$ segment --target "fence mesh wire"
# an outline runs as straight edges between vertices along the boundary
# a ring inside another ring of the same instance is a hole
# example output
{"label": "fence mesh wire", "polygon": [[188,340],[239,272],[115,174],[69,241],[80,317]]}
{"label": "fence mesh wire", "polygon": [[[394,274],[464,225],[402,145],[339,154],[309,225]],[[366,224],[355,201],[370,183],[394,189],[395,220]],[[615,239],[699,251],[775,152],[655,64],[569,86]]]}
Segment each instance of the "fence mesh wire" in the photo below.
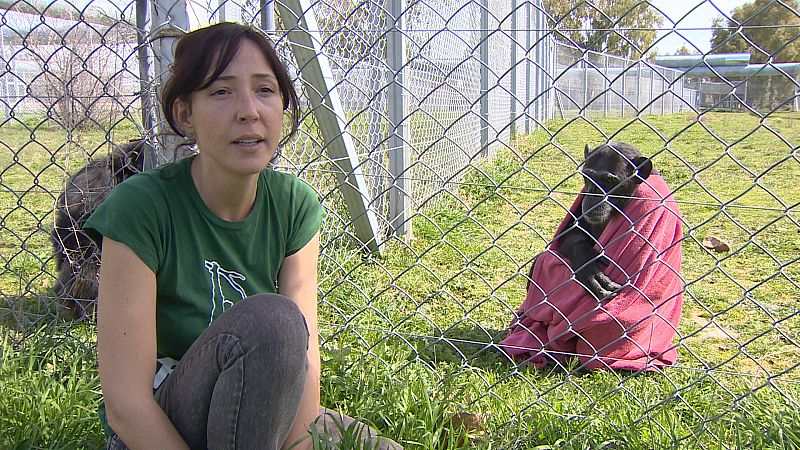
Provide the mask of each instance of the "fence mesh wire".
{"label": "fence mesh wire", "polygon": [[[796,1],[761,1],[717,22],[710,47],[685,37],[692,16],[730,13],[709,0],[670,17],[661,2],[627,2],[620,13],[608,2],[551,2],[511,0],[406,0],[399,9],[405,50],[400,67],[393,66],[389,37],[398,18],[390,15],[392,2],[315,1],[305,12],[316,16],[322,51],[329,59],[345,125],[366,182],[362,195],[375,215],[382,253],[366,253],[352,224],[359,212],[348,210],[308,92],[309,84],[293,55],[285,19],[272,14],[272,1],[185,2],[191,28],[224,20],[276,27],[270,31],[300,91],[303,120],[298,138],[284,148],[278,169],[298,174],[317,190],[326,210],[320,264],[320,336],[324,352],[323,400],[367,419],[411,448],[534,448],[545,444],[577,449],[610,446],[690,448],[797,447],[800,352],[800,224],[798,217],[800,169],[797,59],[774,59],[795,53],[799,12]],[[95,347],[92,321],[69,321],[54,293],[57,271],[51,238],[56,200],[72,174],[131,139],[157,133],[142,116],[158,87],[158,74],[145,81],[143,49],[157,45],[156,32],[142,40],[134,1],[73,0],[53,2],[0,2],[0,259],[0,330],[13,348],[52,338],[74,342],[90,359]],[[593,147],[610,140],[630,142],[650,158],[671,189],[682,214],[684,307],[673,343],[679,352],[678,362],[647,377],[624,371],[584,372],[580,363],[560,361],[542,371],[507,356],[499,347],[526,295],[535,256],[545,250],[584,183],[579,173],[585,145]],[[406,181],[411,234],[396,234],[390,216],[398,177]],[[660,40],[685,38],[681,64],[653,57]],[[478,425],[466,426],[467,442],[434,431],[454,428],[453,418],[466,411]],[[586,5],[606,18],[577,31],[568,14],[578,16]],[[402,126],[401,148],[410,155],[404,168],[392,168],[393,138]],[[749,52],[747,63],[715,65],[712,55]],[[612,47],[607,37],[620,36],[634,50],[621,56],[601,51]],[[630,21],[641,6],[660,19],[642,26]],[[778,44],[749,32],[747,26],[781,36]],[[398,124],[388,111],[400,101],[404,106]],[[607,40],[578,40],[601,30]],[[400,97],[390,87],[402,73]],[[166,23],[151,23],[150,30],[166,29]]]}

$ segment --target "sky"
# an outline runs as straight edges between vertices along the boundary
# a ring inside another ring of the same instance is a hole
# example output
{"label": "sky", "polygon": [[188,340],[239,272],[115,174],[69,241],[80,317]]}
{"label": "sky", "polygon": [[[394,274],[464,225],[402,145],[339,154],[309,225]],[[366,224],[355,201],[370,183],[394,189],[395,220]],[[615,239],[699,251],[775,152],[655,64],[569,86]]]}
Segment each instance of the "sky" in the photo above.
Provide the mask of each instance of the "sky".
{"label": "sky", "polygon": [[[714,18],[723,14],[730,15],[732,9],[753,0],[650,0],[651,5],[661,11],[669,19],[664,19],[661,28],[665,29],[658,33],[658,39],[664,37],[656,44],[659,54],[673,54],[684,45],[692,51],[705,53],[710,50],[711,26]],[[133,0],[70,0],[75,4],[85,4],[90,2],[94,5],[99,5],[111,3],[128,4]],[[212,3],[216,4],[217,0],[211,1],[190,0],[189,3],[205,4]],[[196,25],[197,17],[189,17],[191,22]],[[682,37],[671,31],[673,27],[681,33]],[[194,12],[191,5],[190,10],[190,16]],[[229,11],[232,15],[235,11]]]}
{"label": "sky", "polygon": [[[735,8],[751,1],[752,0],[653,0],[649,2],[669,19],[665,19],[660,27],[667,30],[659,31],[657,39],[661,39],[656,45],[659,54],[673,54],[685,44],[694,54],[699,51],[704,53],[710,50],[711,27],[713,19],[724,14],[730,16],[731,11]],[[670,30],[674,27],[683,37],[678,35]]]}
{"label": "sky", "polygon": [[[659,54],[673,54],[685,44],[693,53],[698,52],[706,53],[710,48],[709,42],[712,34],[710,27],[714,18],[723,14],[729,15],[734,8],[752,0],[650,0],[650,4],[662,12],[666,17],[661,26],[662,30],[658,34],[656,46]],[[133,13],[132,0],[69,0],[73,4],[80,7],[90,4],[94,7],[118,13],[118,7],[112,6],[116,4],[127,8],[128,15]],[[199,21],[192,13],[198,4],[217,3],[218,0],[190,0],[190,20],[195,27]],[[33,4],[44,3],[44,0],[32,0]],[[683,37],[672,31],[673,26]],[[235,11],[228,12],[235,15]]]}

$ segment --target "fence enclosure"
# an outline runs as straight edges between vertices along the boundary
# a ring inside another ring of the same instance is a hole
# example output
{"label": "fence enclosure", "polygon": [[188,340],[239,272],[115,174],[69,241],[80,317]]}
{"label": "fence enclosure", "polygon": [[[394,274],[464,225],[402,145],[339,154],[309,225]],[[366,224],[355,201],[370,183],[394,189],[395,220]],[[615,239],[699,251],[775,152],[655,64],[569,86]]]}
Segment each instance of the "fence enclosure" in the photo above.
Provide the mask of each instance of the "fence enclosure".
{"label": "fence enclosure", "polygon": [[[564,427],[550,434],[575,447],[601,445],[593,437],[640,425],[656,436],[641,447],[685,446],[697,436],[699,448],[734,448],[723,424],[752,417],[742,405],[762,392],[775,393],[779,405],[797,409],[800,356],[798,197],[792,187],[800,178],[793,112],[798,83],[790,74],[715,78],[656,63],[590,51],[557,40],[541,0],[391,0],[361,3],[344,0],[221,1],[165,0],[108,1],[66,0],[54,2],[0,1],[0,262],[0,333],[15,334],[15,343],[39,338],[41,323],[64,324],[51,295],[55,275],[50,238],[53,204],[67,178],[91,158],[105,155],[111,146],[139,136],[159,145],[150,166],[176,158],[178,138],[168,134],[159,112],[159,91],[171,59],[171,48],[179,33],[222,20],[250,23],[268,32],[285,60],[300,95],[302,120],[298,137],[283,149],[277,169],[296,173],[316,189],[325,208],[320,265],[321,341],[332,365],[362,385],[355,368],[390,371],[392,381],[431,376],[430,390],[467,377],[475,390],[459,401],[463,408],[489,409],[494,425],[478,442],[511,449],[551,442],[523,424],[554,419]],[[619,138],[630,139],[653,159],[684,210],[686,311],[675,343],[684,359],[674,368],[663,371],[657,390],[632,374],[607,374],[610,385],[598,387],[566,368],[542,374],[498,356],[497,344],[522,300],[532,259],[545,247],[581,186],[577,172],[584,147]],[[686,392],[709,388],[725,407],[711,411],[698,410]],[[717,254],[702,245],[706,236],[735,236],[731,253]],[[598,414],[613,416],[616,402],[639,406],[636,417],[618,418],[606,428]],[[95,344],[66,325],[64,333],[90,349]],[[686,426],[674,432],[668,415],[679,410]],[[750,115],[714,116],[710,109],[749,111]],[[736,134],[728,120],[742,122]],[[522,398],[508,392],[527,390]]]}

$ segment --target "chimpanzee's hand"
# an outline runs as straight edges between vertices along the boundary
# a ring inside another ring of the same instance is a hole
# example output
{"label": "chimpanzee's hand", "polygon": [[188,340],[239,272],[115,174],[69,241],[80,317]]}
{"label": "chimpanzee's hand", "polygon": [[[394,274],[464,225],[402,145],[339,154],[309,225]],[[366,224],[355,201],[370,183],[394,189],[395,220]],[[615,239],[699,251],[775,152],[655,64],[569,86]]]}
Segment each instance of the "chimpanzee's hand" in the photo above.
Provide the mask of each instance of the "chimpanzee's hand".
{"label": "chimpanzee's hand", "polygon": [[621,285],[613,281],[599,269],[598,265],[594,263],[590,263],[586,268],[578,273],[577,277],[587,291],[593,294],[597,300],[608,300],[616,296],[622,287]]}

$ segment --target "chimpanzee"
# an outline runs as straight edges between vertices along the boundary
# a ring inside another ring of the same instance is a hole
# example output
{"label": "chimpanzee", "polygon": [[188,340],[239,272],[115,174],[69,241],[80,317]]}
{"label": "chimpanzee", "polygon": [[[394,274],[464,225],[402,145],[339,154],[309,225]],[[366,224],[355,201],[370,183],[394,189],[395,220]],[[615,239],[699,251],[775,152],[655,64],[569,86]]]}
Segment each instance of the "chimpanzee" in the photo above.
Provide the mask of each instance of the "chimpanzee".
{"label": "chimpanzee", "polygon": [[64,192],[59,195],[55,207],[55,221],[51,236],[55,252],[56,267],[58,274],[54,289],[59,302],[66,310],[67,315],[74,319],[88,318],[92,316],[98,293],[98,278],[100,259],[100,249],[83,231],[83,227],[91,214],[105,199],[113,187],[133,175],[143,170],[145,158],[148,153],[152,155],[152,147],[143,140],[133,140],[113,149],[108,156],[90,161],[67,181]]}
{"label": "chimpanzee", "polygon": [[645,157],[633,146],[623,142],[610,142],[591,150],[587,144],[584,151],[585,160],[581,171],[584,179],[583,198],[575,221],[558,240],[558,251],[569,260],[576,277],[585,289],[601,300],[615,297],[621,286],[602,273],[602,268],[608,265],[609,261],[593,248],[604,229],[614,215],[621,213],[638,186],[652,173],[657,173],[653,168],[651,160]]}

